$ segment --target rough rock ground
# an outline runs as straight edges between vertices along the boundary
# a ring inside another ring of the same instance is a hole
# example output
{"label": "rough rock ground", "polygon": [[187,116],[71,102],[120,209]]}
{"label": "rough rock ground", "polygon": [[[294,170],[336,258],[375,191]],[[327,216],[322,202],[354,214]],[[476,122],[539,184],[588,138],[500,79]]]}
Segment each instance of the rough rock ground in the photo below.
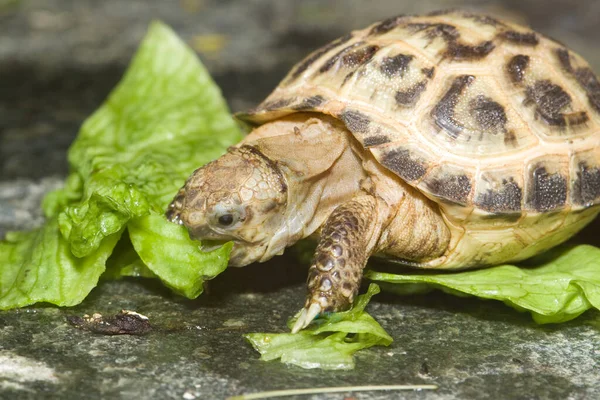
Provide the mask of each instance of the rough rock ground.
{"label": "rough rock ground", "polygon": [[[285,388],[347,385],[435,383],[441,388],[436,392],[364,393],[352,395],[358,399],[600,398],[600,312],[589,312],[572,322],[558,326],[537,326],[526,316],[495,302],[456,298],[441,294],[412,297],[378,296],[369,309],[395,339],[392,347],[367,350],[358,355],[356,370],[348,372],[322,372],[262,362],[240,335],[246,332],[283,330],[287,317],[303,303],[305,270],[288,255],[262,265],[227,271],[212,283],[209,293],[194,301],[181,300],[153,282],[131,280],[101,284],[82,305],[73,308],[37,307],[0,313],[0,398],[50,398],[73,399],[119,398],[218,399],[235,394]],[[60,184],[68,170],[65,153],[83,119],[96,108],[120,77],[150,20],[161,19],[168,23],[198,51],[235,111],[260,101],[294,63],[307,52],[353,28],[358,28],[393,14],[422,12],[457,6],[486,11],[521,21],[570,45],[600,70],[599,31],[600,2],[559,0],[500,1],[426,0],[418,2],[378,1],[311,1],[127,0],[0,0],[0,78],[4,85],[0,95],[0,238],[8,230],[30,228],[42,222],[38,204],[44,193]],[[124,308],[149,316],[156,329],[146,336],[97,336],[67,325],[65,316],[97,312],[114,314]],[[595,223],[575,239],[600,245],[600,223]],[[312,399],[342,399],[344,395],[303,396]]]}

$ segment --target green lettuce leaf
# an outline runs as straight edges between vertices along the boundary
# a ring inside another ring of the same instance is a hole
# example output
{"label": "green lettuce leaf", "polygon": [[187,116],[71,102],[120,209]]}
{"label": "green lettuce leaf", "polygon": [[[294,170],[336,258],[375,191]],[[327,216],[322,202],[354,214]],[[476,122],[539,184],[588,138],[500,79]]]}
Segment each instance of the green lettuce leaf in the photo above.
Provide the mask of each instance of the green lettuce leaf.
{"label": "green lettuce leaf", "polygon": [[[59,223],[62,234],[69,242],[74,255],[82,257],[95,251],[104,238],[123,229],[130,220],[151,214],[161,215],[176,192],[193,170],[222,154],[227,147],[241,138],[241,134],[230,114],[218,88],[190,49],[167,27],[159,23],[153,23],[124,77],[103,105],[84,124],[69,152],[69,160],[73,174],[79,176],[83,184],[81,201],[69,205],[60,213]],[[74,189],[67,187],[66,191],[52,195],[59,200],[48,201],[49,204],[70,204],[61,197],[73,198]]]}
{"label": "green lettuce leaf", "polygon": [[[378,345],[389,346],[393,340],[378,323],[368,314],[364,310],[373,295],[379,293],[379,286],[371,284],[366,294],[358,296],[352,309],[344,312],[325,314],[316,319],[310,326],[296,334],[288,333],[252,333],[244,336],[261,355],[261,359],[265,361],[280,359],[284,363],[296,365],[305,368],[316,368],[337,370],[354,368],[353,355],[356,351]],[[289,327],[293,326],[296,317],[288,322]]]}
{"label": "green lettuce leaf", "polygon": [[106,270],[100,278],[104,280],[118,280],[126,277],[143,278],[159,278],[144,263],[134,248],[129,238],[129,235],[125,234],[121,238],[115,247],[112,254],[106,262]]}
{"label": "green lettuce leaf", "polygon": [[233,242],[229,242],[217,249],[210,252],[204,252],[199,250],[198,242],[190,239],[186,229],[182,226],[171,223],[165,224],[163,216],[149,215],[131,221],[128,226],[129,234],[133,247],[145,265],[163,281],[163,283],[178,293],[193,299],[202,293],[204,281],[212,278],[222,272],[227,266],[229,255],[233,246]]}
{"label": "green lettuce leaf", "polygon": [[62,306],[71,306],[80,303],[96,285],[100,276],[105,271],[105,264],[120,236],[120,232],[108,236],[94,253],[81,259],[72,255],[68,243],[59,233],[57,220],[53,217],[42,227],[32,232],[14,232],[7,234],[6,241],[0,242],[0,309],[20,307],[38,302],[47,302]]}
{"label": "green lettuce leaf", "polygon": [[168,222],[163,214],[169,202],[193,170],[222,154],[228,146],[240,140],[241,134],[230,114],[217,86],[191,50],[167,27],[160,23],[153,23],[122,80],[105,102],[84,124],[68,154],[71,171],[64,188],[49,194],[42,203],[48,223],[34,232],[9,234],[6,242],[0,243],[0,309],[18,307],[42,301],[63,305],[79,304],[97,283],[122,233],[128,231],[131,241],[124,240],[112,256],[107,277],[138,276],[157,276],[172,289],[188,297],[195,297],[201,293],[204,280],[212,278],[226,268],[231,244],[209,253],[202,252],[198,242],[192,242],[183,228]]}
{"label": "green lettuce leaf", "polygon": [[61,188],[48,193],[43,199],[42,206],[43,211],[46,218],[51,218],[56,216],[62,212],[66,206],[79,201],[82,196],[83,186],[83,182],[80,176],[75,173],[71,173],[66,180],[65,185]]}
{"label": "green lettuce leaf", "polygon": [[383,286],[384,290],[389,290],[403,294],[405,287],[413,293],[415,288],[409,284],[424,284],[432,288],[438,288],[453,294],[476,296],[482,298],[499,300],[519,310],[526,310],[530,312],[537,323],[557,323],[571,320],[590,308],[600,309],[600,249],[589,245],[569,246],[565,245],[551,250],[544,254],[531,260],[527,266],[504,265],[478,270],[450,273],[423,273],[395,274],[367,271],[365,277],[373,281],[394,284]]}

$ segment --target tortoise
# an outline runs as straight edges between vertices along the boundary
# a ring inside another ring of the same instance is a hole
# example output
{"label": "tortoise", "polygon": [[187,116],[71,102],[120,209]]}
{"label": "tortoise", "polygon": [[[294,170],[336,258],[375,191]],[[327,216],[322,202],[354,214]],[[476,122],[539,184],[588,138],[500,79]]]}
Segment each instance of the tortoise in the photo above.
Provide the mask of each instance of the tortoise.
{"label": "tortoise", "polygon": [[315,236],[319,239],[307,281],[307,301],[292,331],[297,333],[321,312],[347,310],[359,290],[363,269],[371,255],[417,268],[452,270],[488,266],[527,259],[569,239],[597,216],[600,196],[600,81],[583,58],[560,43],[520,25],[487,16],[461,11],[443,11],[420,16],[395,16],[342,37],[313,52],[293,68],[278,86],[257,108],[236,116],[254,129],[220,158],[195,171],[175,197],[166,214],[168,219],[186,226],[192,238],[214,244],[232,240],[234,244],[229,263],[235,267],[268,260],[304,237]]}

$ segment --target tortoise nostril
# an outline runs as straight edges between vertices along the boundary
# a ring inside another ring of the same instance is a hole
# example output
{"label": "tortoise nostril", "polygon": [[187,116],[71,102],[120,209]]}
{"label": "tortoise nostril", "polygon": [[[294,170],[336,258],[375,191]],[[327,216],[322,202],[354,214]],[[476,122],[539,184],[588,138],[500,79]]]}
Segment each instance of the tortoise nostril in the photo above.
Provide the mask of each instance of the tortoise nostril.
{"label": "tortoise nostril", "polygon": [[181,213],[183,208],[184,194],[185,192],[181,189],[169,205],[167,210],[165,213],[166,218],[171,222],[179,224],[183,224],[183,221],[181,219]]}

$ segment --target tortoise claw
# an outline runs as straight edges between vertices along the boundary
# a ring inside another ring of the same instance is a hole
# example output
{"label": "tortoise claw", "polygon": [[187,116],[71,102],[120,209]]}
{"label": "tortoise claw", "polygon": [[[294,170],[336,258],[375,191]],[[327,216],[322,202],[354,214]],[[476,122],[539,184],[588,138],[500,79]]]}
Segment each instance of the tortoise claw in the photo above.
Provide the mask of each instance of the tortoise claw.
{"label": "tortoise claw", "polygon": [[303,308],[301,312],[292,329],[292,333],[297,333],[301,330],[305,328],[320,314],[322,310],[320,305],[316,303],[312,303],[308,308]]}

